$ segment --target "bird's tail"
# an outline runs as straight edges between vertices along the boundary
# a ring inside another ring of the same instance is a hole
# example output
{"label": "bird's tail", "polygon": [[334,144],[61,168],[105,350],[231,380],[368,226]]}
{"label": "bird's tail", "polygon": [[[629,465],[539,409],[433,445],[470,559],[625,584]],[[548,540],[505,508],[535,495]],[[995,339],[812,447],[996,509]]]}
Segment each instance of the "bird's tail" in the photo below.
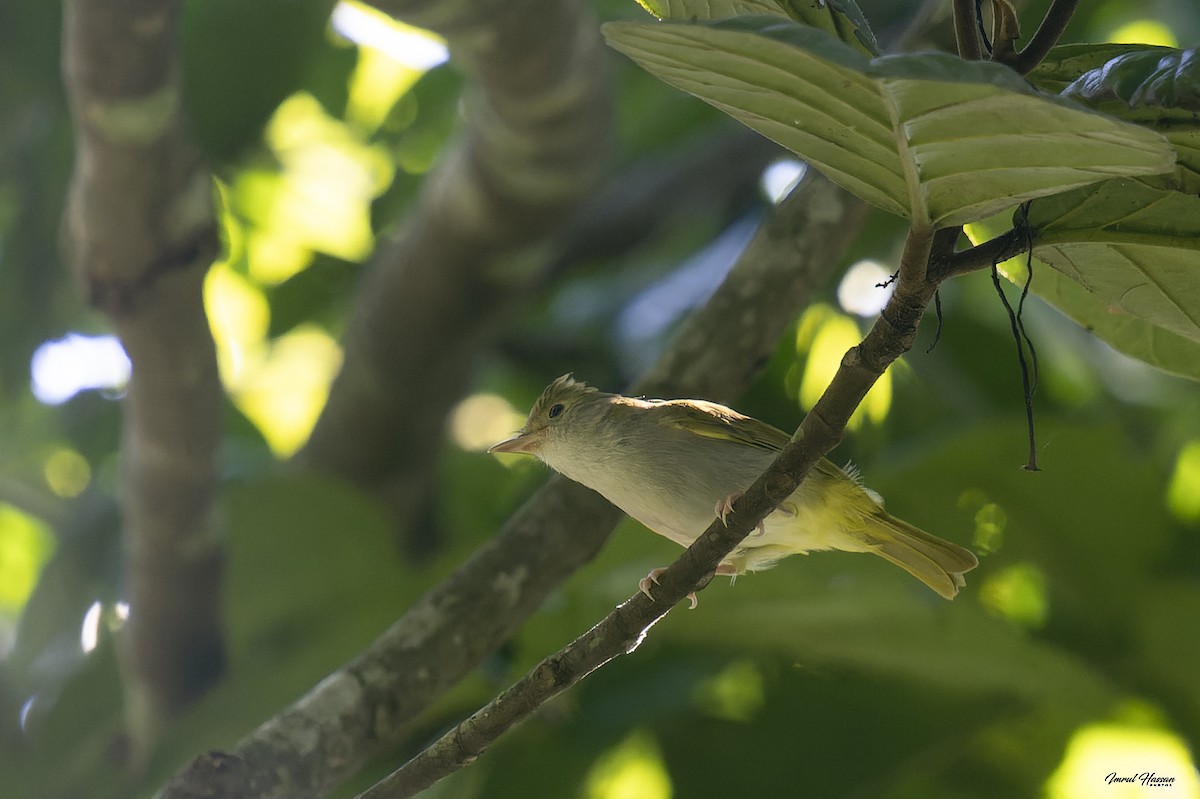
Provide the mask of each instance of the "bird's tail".
{"label": "bird's tail", "polygon": [[963,574],[975,568],[979,563],[974,553],[958,545],[934,536],[880,510],[870,517],[864,540],[874,553],[905,570],[945,598],[952,599],[965,584]]}

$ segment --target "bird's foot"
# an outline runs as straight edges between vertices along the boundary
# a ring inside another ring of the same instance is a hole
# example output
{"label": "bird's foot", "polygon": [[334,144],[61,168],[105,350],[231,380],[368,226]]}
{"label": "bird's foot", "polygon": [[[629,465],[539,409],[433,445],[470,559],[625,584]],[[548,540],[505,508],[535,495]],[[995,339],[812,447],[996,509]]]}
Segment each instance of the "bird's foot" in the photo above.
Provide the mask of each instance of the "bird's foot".
{"label": "bird's foot", "polygon": [[714,509],[717,517],[727,526],[727,516],[732,511],[734,502],[742,496],[742,492],[736,492],[718,501]]}
{"label": "bird's foot", "polygon": [[[743,494],[743,492],[736,492],[724,498],[717,503],[715,507],[715,515],[728,527],[727,518],[728,514],[733,510],[733,503],[737,501]],[[765,534],[765,525],[763,520],[760,520],[755,531],[749,535],[757,537]]]}
{"label": "bird's foot", "polygon": [[[665,568],[653,568],[647,575],[639,581],[639,591],[652,600],[654,599],[651,593],[651,586],[660,584],[658,578],[665,570]],[[694,592],[690,592],[687,596],[690,603],[688,609],[693,609],[697,607],[698,603],[698,598]]]}

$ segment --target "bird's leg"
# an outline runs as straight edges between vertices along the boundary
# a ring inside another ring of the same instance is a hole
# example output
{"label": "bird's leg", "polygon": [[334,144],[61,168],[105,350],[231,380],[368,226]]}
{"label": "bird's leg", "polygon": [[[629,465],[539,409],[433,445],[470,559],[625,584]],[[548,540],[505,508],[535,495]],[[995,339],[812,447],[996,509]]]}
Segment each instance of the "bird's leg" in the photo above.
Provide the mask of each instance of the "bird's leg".
{"label": "bird's leg", "polygon": [[731,586],[735,583],[737,578],[742,572],[736,565],[726,562],[721,562],[715,571],[716,575],[731,576]]}
{"label": "bird's leg", "polygon": [[[724,498],[717,503],[715,507],[715,515],[728,527],[726,518],[732,510],[733,503],[742,496],[743,492],[736,492]],[[765,525],[763,520],[760,520],[755,531],[751,533],[751,536],[760,536],[765,534]],[[719,567],[717,574],[722,574]]]}
{"label": "bird's leg", "polygon": [[[639,582],[639,590],[650,599],[654,599],[651,593],[651,586],[659,584],[658,578],[665,570],[665,568],[659,567],[651,570],[646,577],[642,578]],[[690,592],[687,596],[690,602],[689,609],[693,609],[697,607],[698,603],[698,598],[694,592]]]}

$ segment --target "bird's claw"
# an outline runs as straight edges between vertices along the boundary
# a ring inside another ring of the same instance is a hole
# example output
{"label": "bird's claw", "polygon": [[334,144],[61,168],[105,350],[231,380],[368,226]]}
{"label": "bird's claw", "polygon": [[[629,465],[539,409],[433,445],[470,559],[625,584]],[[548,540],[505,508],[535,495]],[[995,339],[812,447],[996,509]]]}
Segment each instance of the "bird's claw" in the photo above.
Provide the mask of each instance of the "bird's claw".
{"label": "bird's claw", "polygon": [[[717,502],[715,509],[715,514],[725,526],[728,526],[727,519],[728,514],[733,511],[733,504],[742,496],[743,492],[735,492]],[[760,536],[765,534],[765,524],[763,520],[760,520],[755,531],[750,534],[753,536]]]}
{"label": "bird's claw", "polygon": [[[659,567],[651,570],[647,575],[639,581],[639,591],[652,601],[654,598],[651,593],[651,586],[659,584],[659,577],[666,569]],[[687,596],[690,602],[689,609],[695,609],[698,604],[698,598],[694,592],[690,592]]]}
{"label": "bird's claw", "polygon": [[727,516],[733,509],[733,503],[742,496],[742,492],[736,492],[718,501],[715,507],[715,513],[722,523],[727,526]]}

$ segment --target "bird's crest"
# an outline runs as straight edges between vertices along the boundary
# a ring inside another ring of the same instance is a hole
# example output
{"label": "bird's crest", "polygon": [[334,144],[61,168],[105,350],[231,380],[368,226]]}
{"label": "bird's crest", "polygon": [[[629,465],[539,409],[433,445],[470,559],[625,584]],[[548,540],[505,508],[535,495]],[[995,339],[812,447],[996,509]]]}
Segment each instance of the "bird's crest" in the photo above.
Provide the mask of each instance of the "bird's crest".
{"label": "bird's crest", "polygon": [[597,389],[574,379],[570,372],[559,377],[550,383],[535,402],[530,412],[530,419],[541,418],[548,408],[555,403],[589,394],[600,393]]}

